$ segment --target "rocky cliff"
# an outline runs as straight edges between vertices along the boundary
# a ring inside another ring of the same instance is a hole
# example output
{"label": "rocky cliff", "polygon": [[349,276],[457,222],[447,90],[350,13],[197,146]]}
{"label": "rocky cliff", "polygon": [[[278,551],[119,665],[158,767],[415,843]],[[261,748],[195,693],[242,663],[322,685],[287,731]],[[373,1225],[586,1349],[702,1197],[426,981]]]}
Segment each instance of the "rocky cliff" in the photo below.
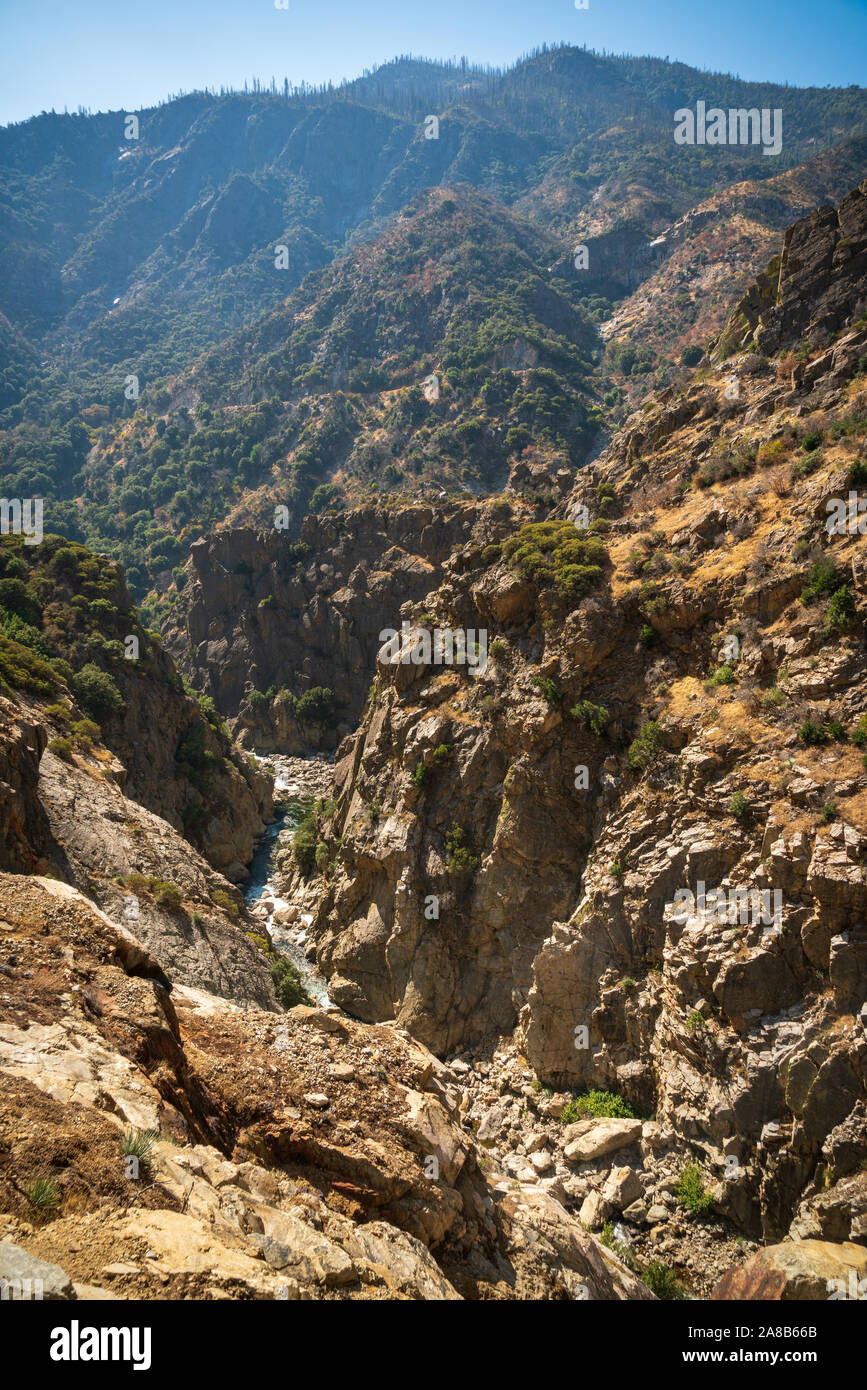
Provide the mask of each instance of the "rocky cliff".
{"label": "rocky cliff", "polygon": [[[133,617],[117,575],[47,541],[33,573],[4,569],[3,868],[0,878],[0,1099],[11,1140],[0,1148],[0,1271],[30,1271],[66,1298],[493,1299],[818,1298],[867,1274],[867,657],[861,504],[867,479],[867,335],[861,285],[867,242],[867,184],[788,231],[783,256],[738,305],[705,367],[638,410],[575,482],[525,459],[502,496],[431,507],[372,507],[307,521],[301,537],[230,529],[197,544],[167,639],[205,695],[196,707],[153,635],[138,630],[146,661],[127,672],[116,646]],[[272,943],[220,871],[268,807],[261,785],[220,726],[222,713],[246,742],[288,752],[335,747],[333,794],[319,799],[277,861],[278,886],[294,911],[309,910],[308,950],[327,979],[331,1006],[278,1007]]]}
{"label": "rocky cliff", "polygon": [[74,891],[48,879],[1,875],[3,1008],[0,1014],[0,1115],[9,1138],[0,1149],[0,1269],[4,1278],[42,1278],[47,1299],[214,1299],[649,1299],[653,1296],[616,1253],[600,1245],[545,1192],[515,1192],[508,1181],[486,1178],[480,1156],[459,1125],[448,1071],[425,1049],[394,1026],[370,1029],[312,1008],[298,1007],[282,1017],[255,1008],[239,1009],[198,988],[186,988],[155,958]]}
{"label": "rocky cliff", "polygon": [[[829,518],[865,479],[867,327],[859,320],[867,225],[863,184],[837,208],[810,216],[789,231],[782,260],[738,308],[721,341],[776,355],[740,351],[679,392],[669,391],[635,415],[546,523],[517,526],[507,539],[463,547],[444,567],[443,582],[416,603],[407,665],[383,657],[360,728],[336,750],[334,801],[317,815],[317,871],[302,889],[303,869],[286,859],[287,891],[303,891],[315,912],[316,957],[334,1000],[358,1019],[394,1019],[439,1054],[490,1058],[506,1033],[561,1111],[571,1095],[617,1095],[633,1115],[654,1117],[629,1178],[619,1184],[563,1145],[562,1127],[528,1136],[508,1108],[491,1142],[529,1170],[533,1138],[549,1156],[539,1162],[594,1228],[618,1211],[635,1220],[637,1242],[669,1240],[665,1221],[678,1163],[698,1160],[718,1214],[755,1239],[797,1234],[864,1241],[862,1206],[851,1199],[867,1144],[867,934],[867,806],[863,540],[856,524],[830,529]],[[488,632],[489,661],[483,674],[432,663],[422,633],[434,627]],[[473,1127],[489,1123],[483,1107],[468,1110]]]}
{"label": "rocky cliff", "polygon": [[[472,534],[478,507],[469,502],[452,504],[441,511],[421,506],[369,507],[336,516],[308,517],[296,543],[276,528],[264,533],[235,529],[223,530],[191,547],[191,577],[163,633],[168,647],[196,687],[210,695],[244,745],[292,754],[314,748],[331,749],[355,727],[369,691],[381,630],[400,627],[402,605],[418,600],[440,581],[446,561]],[[334,698],[318,718],[298,716],[297,700],[313,688],[328,689]]]}
{"label": "rocky cliff", "polygon": [[238,880],[251,859],[253,842],[272,810],[269,783],[233,745],[211,707],[202,708],[154,634],[143,628],[118,565],[56,535],[30,546],[20,536],[8,535],[0,546],[0,698],[4,699],[8,833],[3,853],[5,867],[29,867],[44,849],[44,818],[32,797],[39,758],[54,735],[65,758],[99,745],[115,764],[106,774],[117,780],[127,797],[164,819],[193,842],[218,870]]}

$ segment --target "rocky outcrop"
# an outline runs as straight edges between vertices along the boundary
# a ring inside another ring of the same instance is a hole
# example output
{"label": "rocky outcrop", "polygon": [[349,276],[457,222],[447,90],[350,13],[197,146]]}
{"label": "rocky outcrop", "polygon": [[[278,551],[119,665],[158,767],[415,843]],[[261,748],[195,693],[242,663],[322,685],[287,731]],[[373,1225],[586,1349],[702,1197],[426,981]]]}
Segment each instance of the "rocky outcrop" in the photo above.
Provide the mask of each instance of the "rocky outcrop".
{"label": "rocky outcrop", "polygon": [[67,879],[162,960],[175,980],[242,1003],[253,1003],[266,1008],[277,1007],[269,972],[261,951],[249,941],[238,921],[243,901],[240,894],[166,822],[125,797],[114,781],[99,775],[99,765],[80,756],[73,765],[46,751],[40,767],[39,791],[56,843],[63,846]]}
{"label": "rocky outcrop", "polygon": [[[840,332],[830,353],[814,347],[798,373],[751,355],[648,407],[581,476],[548,531],[524,529],[517,547],[465,548],[444,566],[443,583],[405,613],[417,626],[486,630],[490,656],[483,674],[437,665],[423,653],[405,665],[382,658],[360,729],[336,750],[334,802],[317,817],[317,871],[303,889],[316,908],[311,936],[332,997],[357,1019],[398,1022],[443,1057],[460,1050],[485,1057],[511,1033],[539,1081],[564,1095],[609,1092],[660,1126],[651,1150],[619,1177],[616,1154],[594,1178],[593,1190],[566,1189],[566,1201],[598,1230],[611,1212],[635,1207],[640,1233],[670,1220],[660,1194],[698,1157],[712,1210],[752,1238],[781,1241],[804,1203],[804,1230],[843,1224],[814,1203],[817,1192],[855,1173],[866,1146],[867,1042],[865,1035],[865,773],[855,732],[865,711],[864,594],[856,534],[827,535],[826,505],[858,467],[857,429],[867,406],[858,364],[865,330],[853,324],[861,305],[841,258],[818,273],[827,219],[818,218],[789,239],[815,272],[799,279],[792,255],[786,303],[810,300],[812,319]],[[581,510],[606,542],[606,563],[564,602],[573,574],[557,570],[556,548]],[[859,217],[861,192],[835,213],[837,229]],[[567,1182],[571,1157],[564,1148],[545,1170]],[[284,859],[287,894],[301,889],[302,871]],[[525,1149],[514,1161],[525,1178],[543,1150]],[[839,591],[848,615],[838,622],[828,596]]]}
{"label": "rocky outcrop", "polygon": [[438,1075],[441,1066],[427,1050],[393,1027],[370,1028],[309,1007],[281,1015],[234,1006],[210,993],[178,985],[154,957],[131,953],[124,935],[72,890],[57,891],[49,880],[0,879],[4,989],[0,1036],[0,1116],[10,1141],[0,1150],[0,1274],[44,1279],[52,1297],[335,1299],[653,1298],[620,1257],[597,1244],[553,1196],[542,1190],[518,1190],[500,1174],[485,1175]]}
{"label": "rocky outcrop", "polygon": [[36,790],[40,758],[47,744],[47,733],[44,724],[38,719],[21,718],[19,708],[8,699],[0,699],[0,823],[0,869],[15,872],[30,872],[37,866],[47,867],[47,858],[53,851],[50,828]]}
{"label": "rocky outcrop", "polygon": [[837,1244],[816,1240],[802,1240],[769,1247],[758,1252],[740,1269],[725,1275],[713,1292],[713,1300],[751,1300],[776,1301],[840,1299],[863,1299],[867,1290],[867,1252],[864,1247],[849,1243]]}
{"label": "rocky outcrop", "polygon": [[867,299],[864,287],[867,270],[867,180],[835,206],[824,206],[787,228],[781,255],[773,260],[738,305],[720,339],[718,349],[723,356],[745,348],[771,356],[782,348],[810,342],[814,347],[825,347],[836,333],[863,314]]}
{"label": "rocky outcrop", "polygon": [[32,622],[30,640],[38,644],[38,671],[27,669],[27,650],[3,636],[4,673],[0,712],[0,825],[4,830],[5,865],[17,869],[29,868],[54,854],[36,794],[37,763],[56,735],[68,749],[98,747],[104,775],[115,780],[128,798],[158,815],[191,840],[218,870],[238,880],[252,857],[253,842],[272,812],[270,780],[233,745],[212,709],[206,713],[186,690],[169,655],[139,621],[120,565],[51,534],[34,547],[13,535],[4,538],[3,564],[17,576],[7,580]]}
{"label": "rocky outcrop", "polygon": [[[439,513],[428,507],[408,506],[391,510],[365,508],[338,516],[306,518],[299,545],[278,529],[263,534],[239,529],[221,531],[191,547],[191,579],[164,635],[166,643],[197,688],[212,696],[242,742],[263,751],[298,753],[313,749],[332,749],[356,724],[368,692],[381,630],[400,627],[401,605],[420,598],[440,581],[444,560],[471,532],[476,513],[473,506],[456,504]],[[293,701],[273,698],[283,689],[297,698],[313,687],[325,687],[334,694],[334,710],[324,721],[298,720]],[[267,702],[245,701],[250,691],[273,692]]]}

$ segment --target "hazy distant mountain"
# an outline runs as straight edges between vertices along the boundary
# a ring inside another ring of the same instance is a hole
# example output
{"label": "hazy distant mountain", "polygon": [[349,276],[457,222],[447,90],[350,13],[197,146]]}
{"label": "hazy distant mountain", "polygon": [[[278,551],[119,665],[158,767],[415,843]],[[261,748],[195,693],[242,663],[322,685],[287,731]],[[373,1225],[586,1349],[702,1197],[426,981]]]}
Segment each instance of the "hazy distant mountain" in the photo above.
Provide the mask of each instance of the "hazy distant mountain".
{"label": "hazy distant mountain", "polygon": [[[139,114],[137,139],[125,113],[40,116],[0,132],[0,421],[5,490],[50,498],[54,527],[121,556],[137,589],[164,574],[200,530],[239,508],[256,513],[286,497],[298,522],[315,488],[413,490],[426,484],[483,489],[503,485],[512,455],[531,444],[553,468],[580,465],[603,418],[622,414],[621,401],[669,378],[683,346],[718,328],[728,304],[727,279],[735,256],[733,294],[759,269],[786,221],[858,180],[867,98],[863,89],[797,89],[739,81],[655,59],[612,59],[567,47],[541,52],[503,73],[401,58],[339,89],[186,95]],[[674,111],[697,104],[783,110],[783,145],[779,158],[766,158],[759,146],[674,146]],[[654,323],[638,287],[676,265],[676,287],[665,284],[663,326]],[[704,262],[683,257],[699,228],[724,269],[714,290]],[[158,432],[153,416],[202,401],[211,408],[207,422],[168,417]],[[602,348],[588,325],[609,323],[605,380],[589,381]],[[428,412],[417,405],[426,376],[442,375],[442,399]],[[823,177],[786,179],[786,171],[818,164]],[[588,246],[589,268],[572,265],[577,242]]]}

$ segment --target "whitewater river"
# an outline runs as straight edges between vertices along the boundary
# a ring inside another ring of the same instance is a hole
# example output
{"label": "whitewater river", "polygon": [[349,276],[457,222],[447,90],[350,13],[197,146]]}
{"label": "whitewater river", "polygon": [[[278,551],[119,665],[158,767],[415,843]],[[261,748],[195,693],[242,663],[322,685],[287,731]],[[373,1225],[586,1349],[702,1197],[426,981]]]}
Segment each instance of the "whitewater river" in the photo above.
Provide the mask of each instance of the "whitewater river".
{"label": "whitewater river", "polygon": [[290,759],[275,755],[257,756],[258,761],[276,768],[274,802],[279,804],[281,813],[256,844],[248,878],[242,887],[248,909],[263,901],[269,907],[268,914],[258,917],[267,927],[275,948],[296,967],[310,996],[321,1005],[329,1004],[325,980],[306,956],[307,934],[312,917],[309,913],[299,913],[293,922],[277,916],[283,902],[273,876],[275,854],[290,844],[294,830],[309,808],[316,795],[321,795],[330,783],[330,764],[320,759]]}

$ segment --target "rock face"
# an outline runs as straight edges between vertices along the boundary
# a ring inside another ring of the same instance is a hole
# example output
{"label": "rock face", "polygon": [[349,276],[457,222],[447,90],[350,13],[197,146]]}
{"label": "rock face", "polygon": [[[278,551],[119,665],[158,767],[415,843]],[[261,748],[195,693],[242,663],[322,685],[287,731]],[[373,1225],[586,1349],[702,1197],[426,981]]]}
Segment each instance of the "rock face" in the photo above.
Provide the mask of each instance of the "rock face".
{"label": "rock face", "polygon": [[[298,753],[314,748],[331,749],[356,723],[367,695],[381,630],[400,627],[401,605],[421,597],[441,579],[443,561],[471,532],[475,512],[470,505],[453,505],[440,514],[428,507],[410,506],[390,511],[359,509],[337,518],[306,518],[299,547],[278,530],[264,534],[238,529],[223,531],[192,546],[192,575],[181,596],[179,625],[165,629],[166,643],[197,688],[209,693],[243,742],[260,750]],[[272,699],[265,707],[244,705],[246,692],[288,689],[295,697],[316,686],[333,690],[336,706],[334,718],[323,724],[298,722],[290,703]]]}
{"label": "rock face", "polygon": [[[169,971],[75,892],[50,880],[0,877],[4,1012],[0,1021],[0,1120],[9,1138],[0,1151],[0,1278],[43,1278],[47,1297],[338,1299],[580,1298],[649,1299],[653,1296],[618,1257],[597,1244],[551,1195],[541,1190],[518,1191],[498,1173],[482,1174],[472,1140],[436,1079],[437,1059],[393,1027],[371,1028],[306,1007],[280,1016],[177,984]],[[138,1132],[140,1165],[131,1167],[123,1135]]]}
{"label": "rock face", "polygon": [[21,587],[18,600],[39,627],[34,638],[52,660],[35,678],[11,659],[0,700],[0,826],[4,831],[0,865],[19,871],[56,857],[36,788],[38,760],[55,735],[67,743],[64,757],[84,753],[104,777],[115,781],[129,799],[150,810],[189,838],[216,869],[237,880],[252,857],[253,841],[272,812],[270,781],[233,745],[211,709],[210,718],[186,690],[170,657],[140,623],[119,565],[53,535],[31,548],[14,535],[3,538],[2,562],[19,576],[10,582]]}
{"label": "rock face", "polygon": [[10,701],[0,698],[0,869],[16,872],[27,872],[51,853],[51,832],[45,812],[36,791],[40,758],[47,744],[47,734],[44,724],[37,718],[32,720],[19,718],[20,710]]}
{"label": "rock face", "polygon": [[825,347],[836,332],[861,316],[867,303],[867,179],[836,207],[825,206],[787,228],[781,255],[775,258],[737,307],[719,342],[723,351],[751,349],[757,353],[772,354],[784,346],[803,341]]}
{"label": "rock face", "polygon": [[[51,875],[55,895],[76,890],[148,950],[156,951],[177,980],[222,996],[268,1009],[277,1007],[268,960],[241,928],[253,923],[239,917],[244,903],[239,892],[169,823],[126,794],[125,767],[104,747],[91,747],[62,758],[47,746],[48,730],[41,710],[5,702],[8,721],[1,733],[7,772],[2,806],[9,820],[0,863],[16,872]],[[245,813],[253,818],[255,805],[248,791],[246,803],[239,797],[238,816],[226,815],[221,827],[226,841],[211,838],[212,851],[224,842],[227,866],[238,878],[246,871],[240,857],[251,854],[253,830],[262,823],[255,819],[244,833]],[[251,783],[265,787],[268,779],[250,770]]]}
{"label": "rock face", "polygon": [[[145,684],[135,670],[120,682],[126,705],[116,730],[106,730],[106,741],[125,769],[124,793],[190,836],[215,868],[235,880],[242,878],[252,856],[253,842],[272,813],[269,781],[237,749],[200,714],[182,690],[177,673],[165,652],[154,652],[156,669]],[[192,742],[195,748],[191,782],[185,770],[190,766],[187,750]]]}
{"label": "rock face", "polygon": [[837,1244],[816,1240],[801,1240],[772,1246],[758,1252],[740,1269],[725,1275],[713,1292],[713,1300],[749,1300],[780,1301],[867,1298],[867,1250],[863,1245]]}
{"label": "rock face", "polygon": [[[572,496],[542,528],[526,527],[505,547],[482,511],[472,541],[444,565],[443,581],[405,614],[417,624],[486,632],[489,658],[483,674],[437,664],[424,654],[402,666],[382,660],[361,727],[336,750],[334,801],[317,816],[317,868],[304,890],[316,909],[311,932],[332,999],[362,1021],[395,1020],[440,1055],[483,1047],[511,1031],[539,1080],[561,1091],[615,1091],[640,1115],[656,1114],[667,1148],[688,1145],[701,1154],[715,1209],[755,1238],[782,1240],[803,1201],[806,1227],[842,1224],[812,1201],[820,1191],[854,1175],[865,1150],[867,829],[860,723],[865,712],[864,581],[857,532],[829,535],[826,504],[859,475],[857,435],[867,412],[861,367],[867,341],[848,248],[858,260],[865,199],[860,189],[834,213],[806,219],[793,230],[776,341],[790,349],[807,323],[838,333],[796,370],[751,355],[727,360],[726,371],[647,407],[580,476]],[[565,557],[582,508],[605,542],[604,560],[592,573]],[[301,887],[302,871],[284,857],[287,895]],[[603,1180],[593,1209],[614,1204]],[[541,1150],[519,1154],[523,1173]]]}

